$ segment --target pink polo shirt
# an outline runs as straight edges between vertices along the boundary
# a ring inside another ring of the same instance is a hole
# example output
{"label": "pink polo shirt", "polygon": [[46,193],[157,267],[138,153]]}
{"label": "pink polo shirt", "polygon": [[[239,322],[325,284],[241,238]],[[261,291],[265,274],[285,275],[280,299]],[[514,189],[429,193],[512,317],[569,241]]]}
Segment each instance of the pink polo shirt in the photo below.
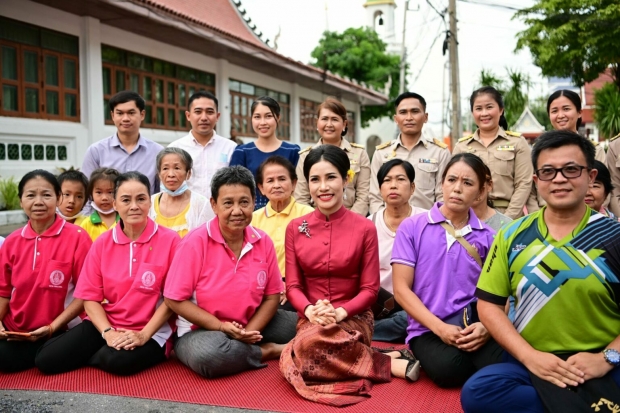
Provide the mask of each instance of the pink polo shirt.
{"label": "pink polo shirt", "polygon": [[[180,239],[177,233],[169,229],[159,226],[149,218],[145,229],[137,241],[133,241],[126,236],[119,225],[101,235],[93,245],[87,257],[75,291],[75,296],[84,300],[101,302],[110,323],[113,327],[134,330],[140,330],[146,326],[163,300],[163,288],[166,275]],[[172,333],[172,327],[166,322],[153,337],[162,347]]]}
{"label": "pink polo shirt", "polygon": [[8,312],[2,321],[6,329],[13,331],[29,332],[49,324],[73,301],[73,291],[88,252],[92,244],[90,237],[84,230],[64,220],[57,215],[51,227],[40,236],[33,230],[30,223],[9,235],[0,249],[0,297],[10,298]]}
{"label": "pink polo shirt", "polygon": [[[266,295],[278,294],[284,289],[273,242],[264,232],[251,226],[245,228],[245,244],[238,260],[226,244],[220,230],[218,217],[195,229],[185,236],[180,245],[169,271],[164,291],[164,297],[177,301],[190,300],[209,313],[223,321],[236,321],[245,326],[253,316]],[[179,337],[197,327],[180,317],[177,321]]]}

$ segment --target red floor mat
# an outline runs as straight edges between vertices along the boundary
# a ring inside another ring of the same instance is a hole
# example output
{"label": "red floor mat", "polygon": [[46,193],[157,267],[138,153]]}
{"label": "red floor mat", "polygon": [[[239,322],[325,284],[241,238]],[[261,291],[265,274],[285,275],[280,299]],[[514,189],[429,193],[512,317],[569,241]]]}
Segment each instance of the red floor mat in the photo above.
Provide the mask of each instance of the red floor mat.
{"label": "red floor mat", "polygon": [[462,412],[459,399],[460,391],[439,389],[424,374],[417,383],[411,383],[395,378],[391,383],[374,385],[368,400],[353,406],[337,408],[307,401],[301,398],[281,375],[276,361],[269,362],[267,368],[246,372],[235,376],[209,380],[200,377],[175,360],[170,360],[160,365],[132,377],[117,377],[93,368],[83,368],[73,372],[51,376],[45,376],[35,369],[13,374],[0,374],[0,389],[34,390],[90,393],[212,405],[284,412],[307,412],[311,413],[336,412]]}

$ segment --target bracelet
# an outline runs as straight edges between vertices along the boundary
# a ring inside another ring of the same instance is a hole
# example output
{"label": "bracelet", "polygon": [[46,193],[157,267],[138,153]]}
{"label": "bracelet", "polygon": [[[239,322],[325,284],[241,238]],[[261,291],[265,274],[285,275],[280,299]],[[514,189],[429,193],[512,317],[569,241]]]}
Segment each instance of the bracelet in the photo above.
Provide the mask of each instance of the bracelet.
{"label": "bracelet", "polygon": [[113,331],[117,331],[116,330],[114,327],[110,326],[111,327],[106,328],[102,333],[101,335],[104,340],[106,338],[104,337],[105,333],[111,330]]}

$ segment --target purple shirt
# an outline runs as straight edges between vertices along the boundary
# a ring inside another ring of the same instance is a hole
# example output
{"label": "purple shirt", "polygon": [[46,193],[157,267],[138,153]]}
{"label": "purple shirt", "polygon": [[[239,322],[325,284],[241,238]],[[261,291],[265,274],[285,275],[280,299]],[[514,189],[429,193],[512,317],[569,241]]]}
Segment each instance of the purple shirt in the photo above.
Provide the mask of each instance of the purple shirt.
{"label": "purple shirt", "polygon": [[[408,218],[402,222],[397,231],[392,254],[391,264],[402,264],[415,268],[412,290],[432,313],[442,320],[446,320],[476,299],[474,295],[481,268],[458,241],[447,233],[440,223],[447,220],[438,208],[444,203],[437,202],[430,211]],[[470,207],[468,225],[461,230],[465,238],[478,252],[484,262],[492,244],[495,231],[479,220]],[[430,331],[408,315],[407,341]]]}
{"label": "purple shirt", "polygon": [[159,191],[159,183],[156,162],[156,157],[159,152],[164,149],[161,145],[140,135],[136,146],[131,153],[128,153],[121,143],[116,134],[90,145],[85,155],[81,170],[89,179],[93,171],[98,168],[104,167],[117,169],[121,173],[132,171],[137,171],[147,176],[151,185],[151,195]]}

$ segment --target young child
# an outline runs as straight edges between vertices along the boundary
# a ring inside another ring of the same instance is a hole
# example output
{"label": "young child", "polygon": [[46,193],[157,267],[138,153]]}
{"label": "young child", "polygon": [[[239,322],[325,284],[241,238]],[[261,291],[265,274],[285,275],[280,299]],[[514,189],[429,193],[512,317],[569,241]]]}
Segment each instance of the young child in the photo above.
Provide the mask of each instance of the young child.
{"label": "young child", "polygon": [[591,208],[616,221],[620,221],[620,219],[613,214],[604,204],[614,187],[611,180],[609,169],[600,161],[596,160],[594,164],[594,169],[598,169],[598,173],[593,184],[589,188],[585,198],[585,203]]}
{"label": "young child", "polygon": [[114,184],[115,180],[120,174],[116,169],[108,168],[97,168],[91,175],[88,188],[88,193],[92,200],[91,205],[95,211],[81,222],[80,226],[85,229],[90,236],[93,242],[102,234],[114,226],[119,219],[119,216],[113,207],[114,191]]}
{"label": "young child", "polygon": [[61,200],[60,204],[57,208],[57,214],[68,222],[79,225],[85,217],[81,213],[85,203],[88,199],[87,195],[88,179],[82,172],[74,170],[70,170],[62,173],[57,178],[61,188]]}

